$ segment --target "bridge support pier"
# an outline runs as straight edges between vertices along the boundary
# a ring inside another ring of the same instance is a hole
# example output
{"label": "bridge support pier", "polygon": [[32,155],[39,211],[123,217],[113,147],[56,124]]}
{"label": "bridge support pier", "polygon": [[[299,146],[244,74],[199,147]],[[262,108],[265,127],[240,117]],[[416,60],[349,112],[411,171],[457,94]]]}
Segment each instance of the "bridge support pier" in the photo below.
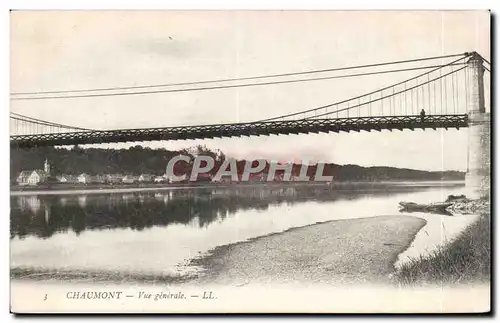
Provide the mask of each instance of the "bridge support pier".
{"label": "bridge support pier", "polygon": [[489,197],[490,195],[490,181],[491,183],[490,168],[490,114],[483,113],[485,114],[469,114],[468,143],[468,161],[466,179],[466,186],[474,198]]}
{"label": "bridge support pier", "polygon": [[468,120],[469,124],[468,131],[468,147],[466,183],[466,187],[470,196],[474,198],[486,198],[490,197],[490,184],[491,180],[490,171],[490,150],[491,142],[490,131],[491,123],[490,114],[485,111],[484,89],[483,78],[484,69],[482,65],[482,59],[477,53],[473,53],[468,62],[469,82],[471,85],[471,91],[468,102]]}

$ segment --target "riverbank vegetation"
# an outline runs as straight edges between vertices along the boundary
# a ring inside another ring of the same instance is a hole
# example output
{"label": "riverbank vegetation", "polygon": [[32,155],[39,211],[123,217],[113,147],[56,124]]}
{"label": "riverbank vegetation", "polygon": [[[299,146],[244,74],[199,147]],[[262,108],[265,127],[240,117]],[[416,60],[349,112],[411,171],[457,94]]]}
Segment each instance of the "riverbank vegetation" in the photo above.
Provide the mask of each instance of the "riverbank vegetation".
{"label": "riverbank vegetation", "polygon": [[491,247],[490,234],[491,236],[490,220],[490,215],[484,212],[477,221],[471,225],[454,240],[450,243],[430,255],[412,259],[406,263],[396,272],[395,277],[398,283],[402,285],[453,284],[458,284],[476,282],[490,282]]}

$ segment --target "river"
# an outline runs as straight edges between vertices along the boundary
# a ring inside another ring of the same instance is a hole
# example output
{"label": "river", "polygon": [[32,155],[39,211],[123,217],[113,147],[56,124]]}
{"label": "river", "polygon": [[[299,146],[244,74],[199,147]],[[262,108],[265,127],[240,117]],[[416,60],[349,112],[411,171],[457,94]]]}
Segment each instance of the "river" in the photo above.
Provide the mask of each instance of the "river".
{"label": "river", "polygon": [[11,222],[10,227],[11,275],[14,280],[34,278],[38,280],[77,281],[136,281],[163,280],[173,282],[187,280],[203,271],[191,261],[205,255],[214,248],[299,227],[326,221],[403,214],[424,218],[429,223],[421,231],[425,233],[415,240],[405,256],[414,256],[439,246],[446,237],[450,238],[460,232],[469,221],[463,221],[464,217],[415,213],[399,213],[398,201],[412,201],[421,202],[442,201],[450,194],[464,193],[463,183],[402,183],[377,185],[369,184],[346,188],[316,187],[277,187],[205,188],[143,192],[120,192],[100,194],[27,195],[11,197]]}

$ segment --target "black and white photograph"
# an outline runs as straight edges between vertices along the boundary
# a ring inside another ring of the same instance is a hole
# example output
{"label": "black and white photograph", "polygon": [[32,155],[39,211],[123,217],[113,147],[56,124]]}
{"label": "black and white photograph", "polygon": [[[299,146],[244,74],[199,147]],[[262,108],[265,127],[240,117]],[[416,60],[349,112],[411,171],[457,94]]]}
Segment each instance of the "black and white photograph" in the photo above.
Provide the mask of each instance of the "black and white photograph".
{"label": "black and white photograph", "polygon": [[329,313],[352,314],[393,313],[487,313],[491,311],[491,96],[493,61],[491,45],[492,13],[487,10],[14,10],[10,11],[10,86],[9,90],[10,176],[10,311],[17,314],[40,313],[179,313],[184,314],[237,313]]}

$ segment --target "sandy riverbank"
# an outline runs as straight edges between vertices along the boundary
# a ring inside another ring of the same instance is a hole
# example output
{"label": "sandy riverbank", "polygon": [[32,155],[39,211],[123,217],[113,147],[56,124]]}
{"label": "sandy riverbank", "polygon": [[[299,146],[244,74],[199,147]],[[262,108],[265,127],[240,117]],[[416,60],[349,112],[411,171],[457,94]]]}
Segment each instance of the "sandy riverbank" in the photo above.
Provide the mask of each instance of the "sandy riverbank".
{"label": "sandy riverbank", "polygon": [[289,230],[284,232],[261,237],[248,241],[215,248],[209,255],[193,261],[196,265],[201,266],[206,270],[205,274],[190,284],[219,284],[237,286],[249,284],[307,284],[316,283],[339,284],[388,283],[394,269],[393,265],[399,255],[410,245],[418,231],[426,224],[425,220],[410,216],[401,216],[397,215],[345,220],[337,220]]}
{"label": "sandy riverbank", "polygon": [[[390,282],[397,256],[409,246],[417,233],[426,225],[426,221],[414,216],[399,215],[337,220],[315,224],[216,248],[210,255],[195,261],[207,269],[206,275],[197,279],[183,283],[111,282],[75,282],[56,280],[42,280],[23,279],[11,281],[11,309],[18,312],[50,312],[55,311],[78,312],[112,312],[117,311],[148,312],[342,312],[483,312],[489,309],[489,286],[477,285],[465,289],[453,288],[426,289],[398,288],[394,285],[384,285]],[[67,293],[77,291],[119,291],[128,296],[118,300],[76,300],[67,298]],[[189,296],[185,301],[180,300],[147,301],[139,299],[137,295],[145,291],[155,294],[162,292],[181,292]],[[215,298],[207,301],[191,295],[201,295],[207,290],[213,292]]]}

